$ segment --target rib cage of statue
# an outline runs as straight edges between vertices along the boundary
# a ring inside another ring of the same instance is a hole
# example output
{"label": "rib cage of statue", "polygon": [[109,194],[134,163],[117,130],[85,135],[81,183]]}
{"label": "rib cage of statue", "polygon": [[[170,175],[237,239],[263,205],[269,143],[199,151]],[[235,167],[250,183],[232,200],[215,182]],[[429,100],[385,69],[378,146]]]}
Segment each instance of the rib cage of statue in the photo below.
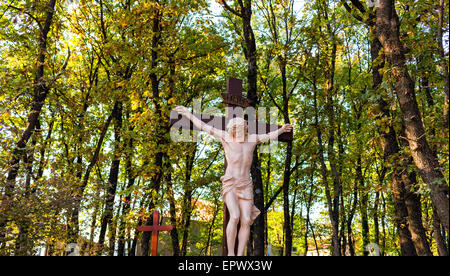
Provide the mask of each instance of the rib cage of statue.
{"label": "rib cage of statue", "polygon": [[[253,153],[256,145],[271,140],[275,140],[281,133],[292,131],[292,127],[289,123],[274,131],[264,134],[249,134],[247,122],[242,118],[238,117],[230,119],[227,125],[226,131],[211,126],[203,122],[195,116],[185,106],[178,106],[174,109],[180,114],[187,117],[197,128],[208,133],[218,139],[219,139],[224,149],[227,165],[225,173],[220,179],[223,185],[221,191],[222,198],[226,205],[229,212],[229,221],[226,228],[226,237],[229,257],[234,255],[236,235],[238,236],[238,245],[237,256],[243,256],[248,241],[250,232],[250,227],[255,219],[260,213],[254,204],[253,197],[253,183],[250,174],[250,170],[253,158]],[[237,226],[240,221],[240,226],[239,233],[237,233]]]}

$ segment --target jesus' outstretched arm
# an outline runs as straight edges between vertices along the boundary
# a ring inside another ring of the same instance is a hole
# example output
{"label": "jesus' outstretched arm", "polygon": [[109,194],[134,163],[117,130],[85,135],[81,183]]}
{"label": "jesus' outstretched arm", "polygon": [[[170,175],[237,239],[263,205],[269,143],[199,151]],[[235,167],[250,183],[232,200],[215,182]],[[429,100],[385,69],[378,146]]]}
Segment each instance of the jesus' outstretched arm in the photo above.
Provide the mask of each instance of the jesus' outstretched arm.
{"label": "jesus' outstretched arm", "polygon": [[264,143],[270,140],[274,140],[280,135],[283,133],[287,132],[291,132],[293,128],[292,125],[288,124],[285,124],[280,128],[274,131],[270,132],[266,134],[261,134],[255,135],[256,137],[256,142],[259,143]]}
{"label": "jesus' outstretched arm", "polygon": [[218,139],[224,139],[225,137],[225,132],[219,129],[213,127],[203,122],[191,113],[186,107],[182,106],[176,106],[175,110],[180,114],[186,117],[198,128],[208,133]]}

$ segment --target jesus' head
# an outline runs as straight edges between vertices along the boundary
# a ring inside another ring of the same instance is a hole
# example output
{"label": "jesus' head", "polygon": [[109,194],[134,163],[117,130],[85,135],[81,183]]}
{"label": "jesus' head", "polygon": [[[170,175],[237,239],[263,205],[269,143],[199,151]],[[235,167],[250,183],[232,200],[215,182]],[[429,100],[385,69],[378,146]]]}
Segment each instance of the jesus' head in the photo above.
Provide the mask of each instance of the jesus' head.
{"label": "jesus' head", "polygon": [[234,139],[240,142],[244,142],[248,135],[248,128],[247,121],[242,118],[238,117],[237,117],[230,120],[227,125],[227,131],[230,136]]}

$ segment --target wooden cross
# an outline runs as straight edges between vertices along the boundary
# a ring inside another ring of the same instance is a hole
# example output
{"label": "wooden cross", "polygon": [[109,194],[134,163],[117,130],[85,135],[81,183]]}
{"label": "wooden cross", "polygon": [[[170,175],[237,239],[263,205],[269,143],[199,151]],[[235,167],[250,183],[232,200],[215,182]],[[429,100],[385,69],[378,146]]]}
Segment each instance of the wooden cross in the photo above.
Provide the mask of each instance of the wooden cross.
{"label": "wooden cross", "polygon": [[159,231],[170,231],[174,228],[173,227],[172,225],[159,225],[159,213],[156,209],[153,213],[153,225],[151,226],[144,226],[138,227],[138,231],[151,231],[152,233],[152,243],[151,256],[157,256],[158,236]]}
{"label": "wooden cross", "polygon": [[[226,109],[228,113],[228,107],[247,107],[251,105],[251,101],[242,96],[242,80],[234,78],[227,78],[227,93],[222,93],[222,97],[223,101],[226,105]],[[189,119],[185,118],[180,114],[173,110],[170,116],[170,128],[175,124],[183,129],[198,130]],[[277,125],[257,122],[255,128],[249,126],[249,134],[265,134],[282,127],[283,126]],[[226,117],[214,116],[210,115],[204,116],[201,114],[197,114],[193,113],[193,115],[207,124],[212,125],[212,122],[217,122],[217,120],[221,120],[222,124],[220,124],[222,130],[226,130],[226,124],[229,119],[226,113]],[[278,136],[278,141],[283,142],[293,141],[293,132],[286,132]]]}
{"label": "wooden cross", "polygon": [[[211,124],[213,122],[218,122],[215,120],[221,120],[221,124],[222,130],[226,130],[226,124],[229,119],[229,108],[239,107],[246,108],[252,104],[249,99],[243,97],[242,92],[242,80],[234,78],[227,78],[226,93],[221,94],[223,101],[226,105],[226,117],[208,116],[203,116],[200,114],[192,114],[207,124]],[[194,126],[192,122],[175,111],[172,110],[170,126],[174,125],[175,123],[183,129],[200,130]],[[251,134],[266,134],[273,130],[281,128],[283,126],[256,122],[256,128],[249,128],[248,131]],[[229,219],[229,214],[225,204],[224,203],[223,233],[222,254],[226,257],[228,252],[226,238],[226,229]],[[283,142],[293,141],[293,131],[289,132],[285,132],[278,136],[278,141]],[[238,243],[236,234],[235,252],[237,248]],[[225,170],[226,172],[227,162],[225,159]],[[239,223],[238,228],[237,234],[239,231]]]}

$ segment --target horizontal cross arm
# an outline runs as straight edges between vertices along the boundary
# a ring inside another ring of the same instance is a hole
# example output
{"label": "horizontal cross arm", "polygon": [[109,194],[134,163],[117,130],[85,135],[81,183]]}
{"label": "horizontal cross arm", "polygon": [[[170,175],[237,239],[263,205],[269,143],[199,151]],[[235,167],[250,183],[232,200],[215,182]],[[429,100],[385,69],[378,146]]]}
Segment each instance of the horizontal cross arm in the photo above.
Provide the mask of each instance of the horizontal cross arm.
{"label": "horizontal cross arm", "polygon": [[159,225],[161,226],[157,226],[156,230],[159,231],[169,231],[173,230],[173,226],[171,225]]}
{"label": "horizontal cross arm", "polygon": [[153,226],[140,226],[139,228],[138,226],[138,231],[153,231]]}
{"label": "horizontal cross arm", "polygon": [[[248,122],[249,130],[249,134],[266,134],[274,130],[281,128],[282,126],[274,124],[270,124],[258,122]],[[182,129],[199,130],[198,128],[194,126],[192,122],[187,118],[179,114],[175,111],[172,112],[175,112],[171,114],[170,127],[176,125],[176,127],[181,127]],[[226,125],[227,121],[225,117],[217,116],[203,116],[199,114],[193,114],[203,122],[209,125],[222,130],[226,130]],[[278,141],[283,142],[293,141],[293,132],[285,132],[278,136]]]}

